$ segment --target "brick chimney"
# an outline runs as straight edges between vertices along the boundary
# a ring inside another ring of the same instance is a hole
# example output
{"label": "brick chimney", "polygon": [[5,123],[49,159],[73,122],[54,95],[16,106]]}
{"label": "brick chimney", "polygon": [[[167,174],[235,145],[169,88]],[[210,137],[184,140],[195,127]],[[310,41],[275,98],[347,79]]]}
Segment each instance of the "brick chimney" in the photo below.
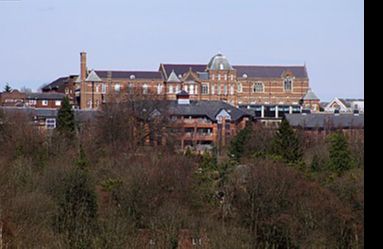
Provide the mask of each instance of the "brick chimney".
{"label": "brick chimney", "polygon": [[84,80],[85,82],[87,69],[86,62],[86,52],[81,52],[80,55],[80,71],[81,79],[82,83]]}

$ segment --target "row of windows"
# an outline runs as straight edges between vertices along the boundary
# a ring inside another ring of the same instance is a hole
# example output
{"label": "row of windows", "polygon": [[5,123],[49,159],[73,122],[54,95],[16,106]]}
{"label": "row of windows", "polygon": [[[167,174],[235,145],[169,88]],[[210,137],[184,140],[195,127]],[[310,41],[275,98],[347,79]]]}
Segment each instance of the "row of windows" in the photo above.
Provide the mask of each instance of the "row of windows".
{"label": "row of windows", "polygon": [[[252,85],[251,91],[254,93],[260,93],[264,92],[264,83],[260,82],[257,82]],[[198,94],[198,85],[184,85],[184,90],[192,94]],[[287,92],[292,91],[292,79],[288,78],[284,80],[284,90]],[[234,86],[232,83],[229,90],[227,85],[223,85],[223,94],[228,94],[228,89],[231,95],[235,94],[234,93]],[[170,85],[168,89],[168,93],[176,93],[180,91],[180,85],[174,86]],[[211,88],[211,94],[215,94],[217,91],[217,94],[221,94],[221,89],[220,85],[213,85]],[[106,93],[106,84],[102,84],[96,87],[96,92]],[[209,94],[209,87],[207,84],[203,84],[201,88],[201,94]],[[157,84],[157,94],[161,94],[163,90],[163,84]],[[117,83],[114,86],[114,92],[121,92],[121,85]],[[147,94],[149,87],[146,83],[142,86],[143,90],[143,94]],[[238,83],[237,87],[237,91],[242,94],[243,88],[242,83]],[[134,86],[130,83],[127,88],[130,93]]]}
{"label": "row of windows", "polygon": [[[224,81],[228,80],[228,75],[224,74],[226,75],[223,75],[223,80],[226,80]],[[217,80],[221,80],[222,78],[221,74],[218,74],[217,76]],[[214,74],[211,75],[212,80],[215,80],[216,79],[216,75]],[[232,82],[234,79],[234,75],[230,75],[230,77],[229,77]]]}

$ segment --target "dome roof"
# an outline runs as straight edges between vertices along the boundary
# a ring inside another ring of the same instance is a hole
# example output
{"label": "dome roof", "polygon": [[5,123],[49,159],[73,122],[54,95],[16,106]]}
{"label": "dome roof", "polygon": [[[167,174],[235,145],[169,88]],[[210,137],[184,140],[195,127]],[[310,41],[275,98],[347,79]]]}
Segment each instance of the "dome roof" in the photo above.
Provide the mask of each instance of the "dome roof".
{"label": "dome roof", "polygon": [[208,65],[207,66],[207,70],[230,70],[234,69],[232,67],[225,56],[223,54],[219,53],[212,57]]}

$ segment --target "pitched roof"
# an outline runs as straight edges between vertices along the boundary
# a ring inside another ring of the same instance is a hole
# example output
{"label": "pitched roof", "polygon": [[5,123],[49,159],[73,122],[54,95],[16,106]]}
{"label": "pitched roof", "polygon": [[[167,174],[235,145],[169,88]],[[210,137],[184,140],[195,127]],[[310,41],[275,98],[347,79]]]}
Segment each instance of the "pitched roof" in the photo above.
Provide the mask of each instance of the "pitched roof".
{"label": "pitched roof", "polygon": [[311,89],[312,88],[310,88],[303,98],[305,100],[319,100],[319,99]]}
{"label": "pitched roof", "polygon": [[241,77],[245,74],[246,74],[248,78],[279,78],[284,73],[282,72],[288,71],[292,72],[295,77],[302,78],[306,78],[308,77],[305,66],[260,66],[250,65],[248,66],[236,65],[232,67],[237,70],[237,77]]}
{"label": "pitched roof", "polygon": [[190,68],[191,68],[193,72],[204,72],[206,69],[207,65],[205,64],[162,64],[164,71],[165,76],[168,76],[174,70],[177,76],[178,75],[183,75],[188,72]]}
{"label": "pitched roof", "polygon": [[108,73],[111,73],[111,78],[114,79],[131,79],[132,74],[133,75],[135,80],[136,79],[154,79],[158,80],[162,79],[162,74],[158,71],[116,71],[100,70],[96,70],[96,72],[99,76],[101,78],[108,78]]}
{"label": "pitched roof", "polygon": [[181,81],[177,76],[174,71],[173,69],[169,76],[167,80],[167,82],[181,82]]}
{"label": "pitched roof", "polygon": [[195,116],[204,116],[208,117],[211,121],[217,121],[216,116],[220,111],[224,109],[230,114],[233,121],[236,121],[245,116],[251,116],[243,111],[242,110],[222,101],[197,101],[191,100],[189,104],[185,105],[181,105],[176,102],[178,101],[169,101],[169,113],[172,115]]}
{"label": "pitched roof", "polygon": [[55,80],[42,88],[43,91],[49,91],[47,90],[57,89],[63,86],[68,82],[68,78],[70,77],[67,76],[65,77],[61,77]]}
{"label": "pitched roof", "polygon": [[341,128],[345,129],[352,128],[364,128],[364,114],[355,115],[350,113],[344,113],[346,114],[341,113],[336,115],[332,113],[312,113],[304,115],[300,114],[285,114],[285,116],[290,125],[294,127],[300,127],[313,129],[322,128],[322,129],[329,128]]}
{"label": "pitched roof", "polygon": [[85,81],[90,82],[99,82],[103,81],[101,79],[93,69],[89,74]]}
{"label": "pitched roof", "polygon": [[[245,65],[233,65],[232,67],[237,70],[237,77],[241,77],[245,74],[250,78],[280,78],[283,73],[284,72],[288,71],[292,72],[295,77],[300,78],[308,78],[307,72],[305,66],[267,66]],[[205,72],[208,64],[162,64],[164,71],[165,75],[169,75],[173,69],[177,75],[182,75],[189,71],[191,67],[193,72]]]}
{"label": "pitched roof", "polygon": [[66,94],[60,93],[47,93],[41,92],[43,93],[26,93],[26,98],[29,99],[33,99],[40,100],[38,99],[49,100],[60,100],[64,99],[65,95]]}

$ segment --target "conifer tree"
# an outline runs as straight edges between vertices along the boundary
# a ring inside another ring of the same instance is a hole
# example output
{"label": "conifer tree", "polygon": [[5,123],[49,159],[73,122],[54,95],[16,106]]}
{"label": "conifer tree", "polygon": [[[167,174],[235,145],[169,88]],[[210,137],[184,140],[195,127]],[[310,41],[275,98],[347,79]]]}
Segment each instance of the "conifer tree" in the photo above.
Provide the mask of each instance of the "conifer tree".
{"label": "conifer tree", "polygon": [[60,132],[69,136],[73,136],[75,129],[75,124],[74,113],[67,97],[65,97],[63,101],[62,105],[58,112],[58,119],[57,130]]}
{"label": "conifer tree", "polygon": [[351,168],[353,163],[351,155],[348,147],[348,143],[346,138],[342,132],[337,132],[332,134],[328,137],[328,141],[330,145],[329,150],[329,165],[328,165],[330,169],[338,173],[341,173]]}
{"label": "conifer tree", "polygon": [[251,127],[250,123],[247,123],[245,128],[240,131],[239,132],[231,141],[228,151],[228,155],[233,161],[238,162],[243,154],[245,149],[245,145],[248,140],[250,137],[251,131]]}
{"label": "conifer tree", "polygon": [[275,135],[273,142],[273,150],[272,148],[274,154],[281,157],[285,162],[290,163],[296,163],[302,160],[302,155],[303,155],[301,146],[298,138],[295,132],[286,119],[283,119],[278,130]]}
{"label": "conifer tree", "polygon": [[4,86],[4,91],[7,92],[11,92],[12,90],[12,89],[9,84],[10,83],[6,83],[5,88]]}

